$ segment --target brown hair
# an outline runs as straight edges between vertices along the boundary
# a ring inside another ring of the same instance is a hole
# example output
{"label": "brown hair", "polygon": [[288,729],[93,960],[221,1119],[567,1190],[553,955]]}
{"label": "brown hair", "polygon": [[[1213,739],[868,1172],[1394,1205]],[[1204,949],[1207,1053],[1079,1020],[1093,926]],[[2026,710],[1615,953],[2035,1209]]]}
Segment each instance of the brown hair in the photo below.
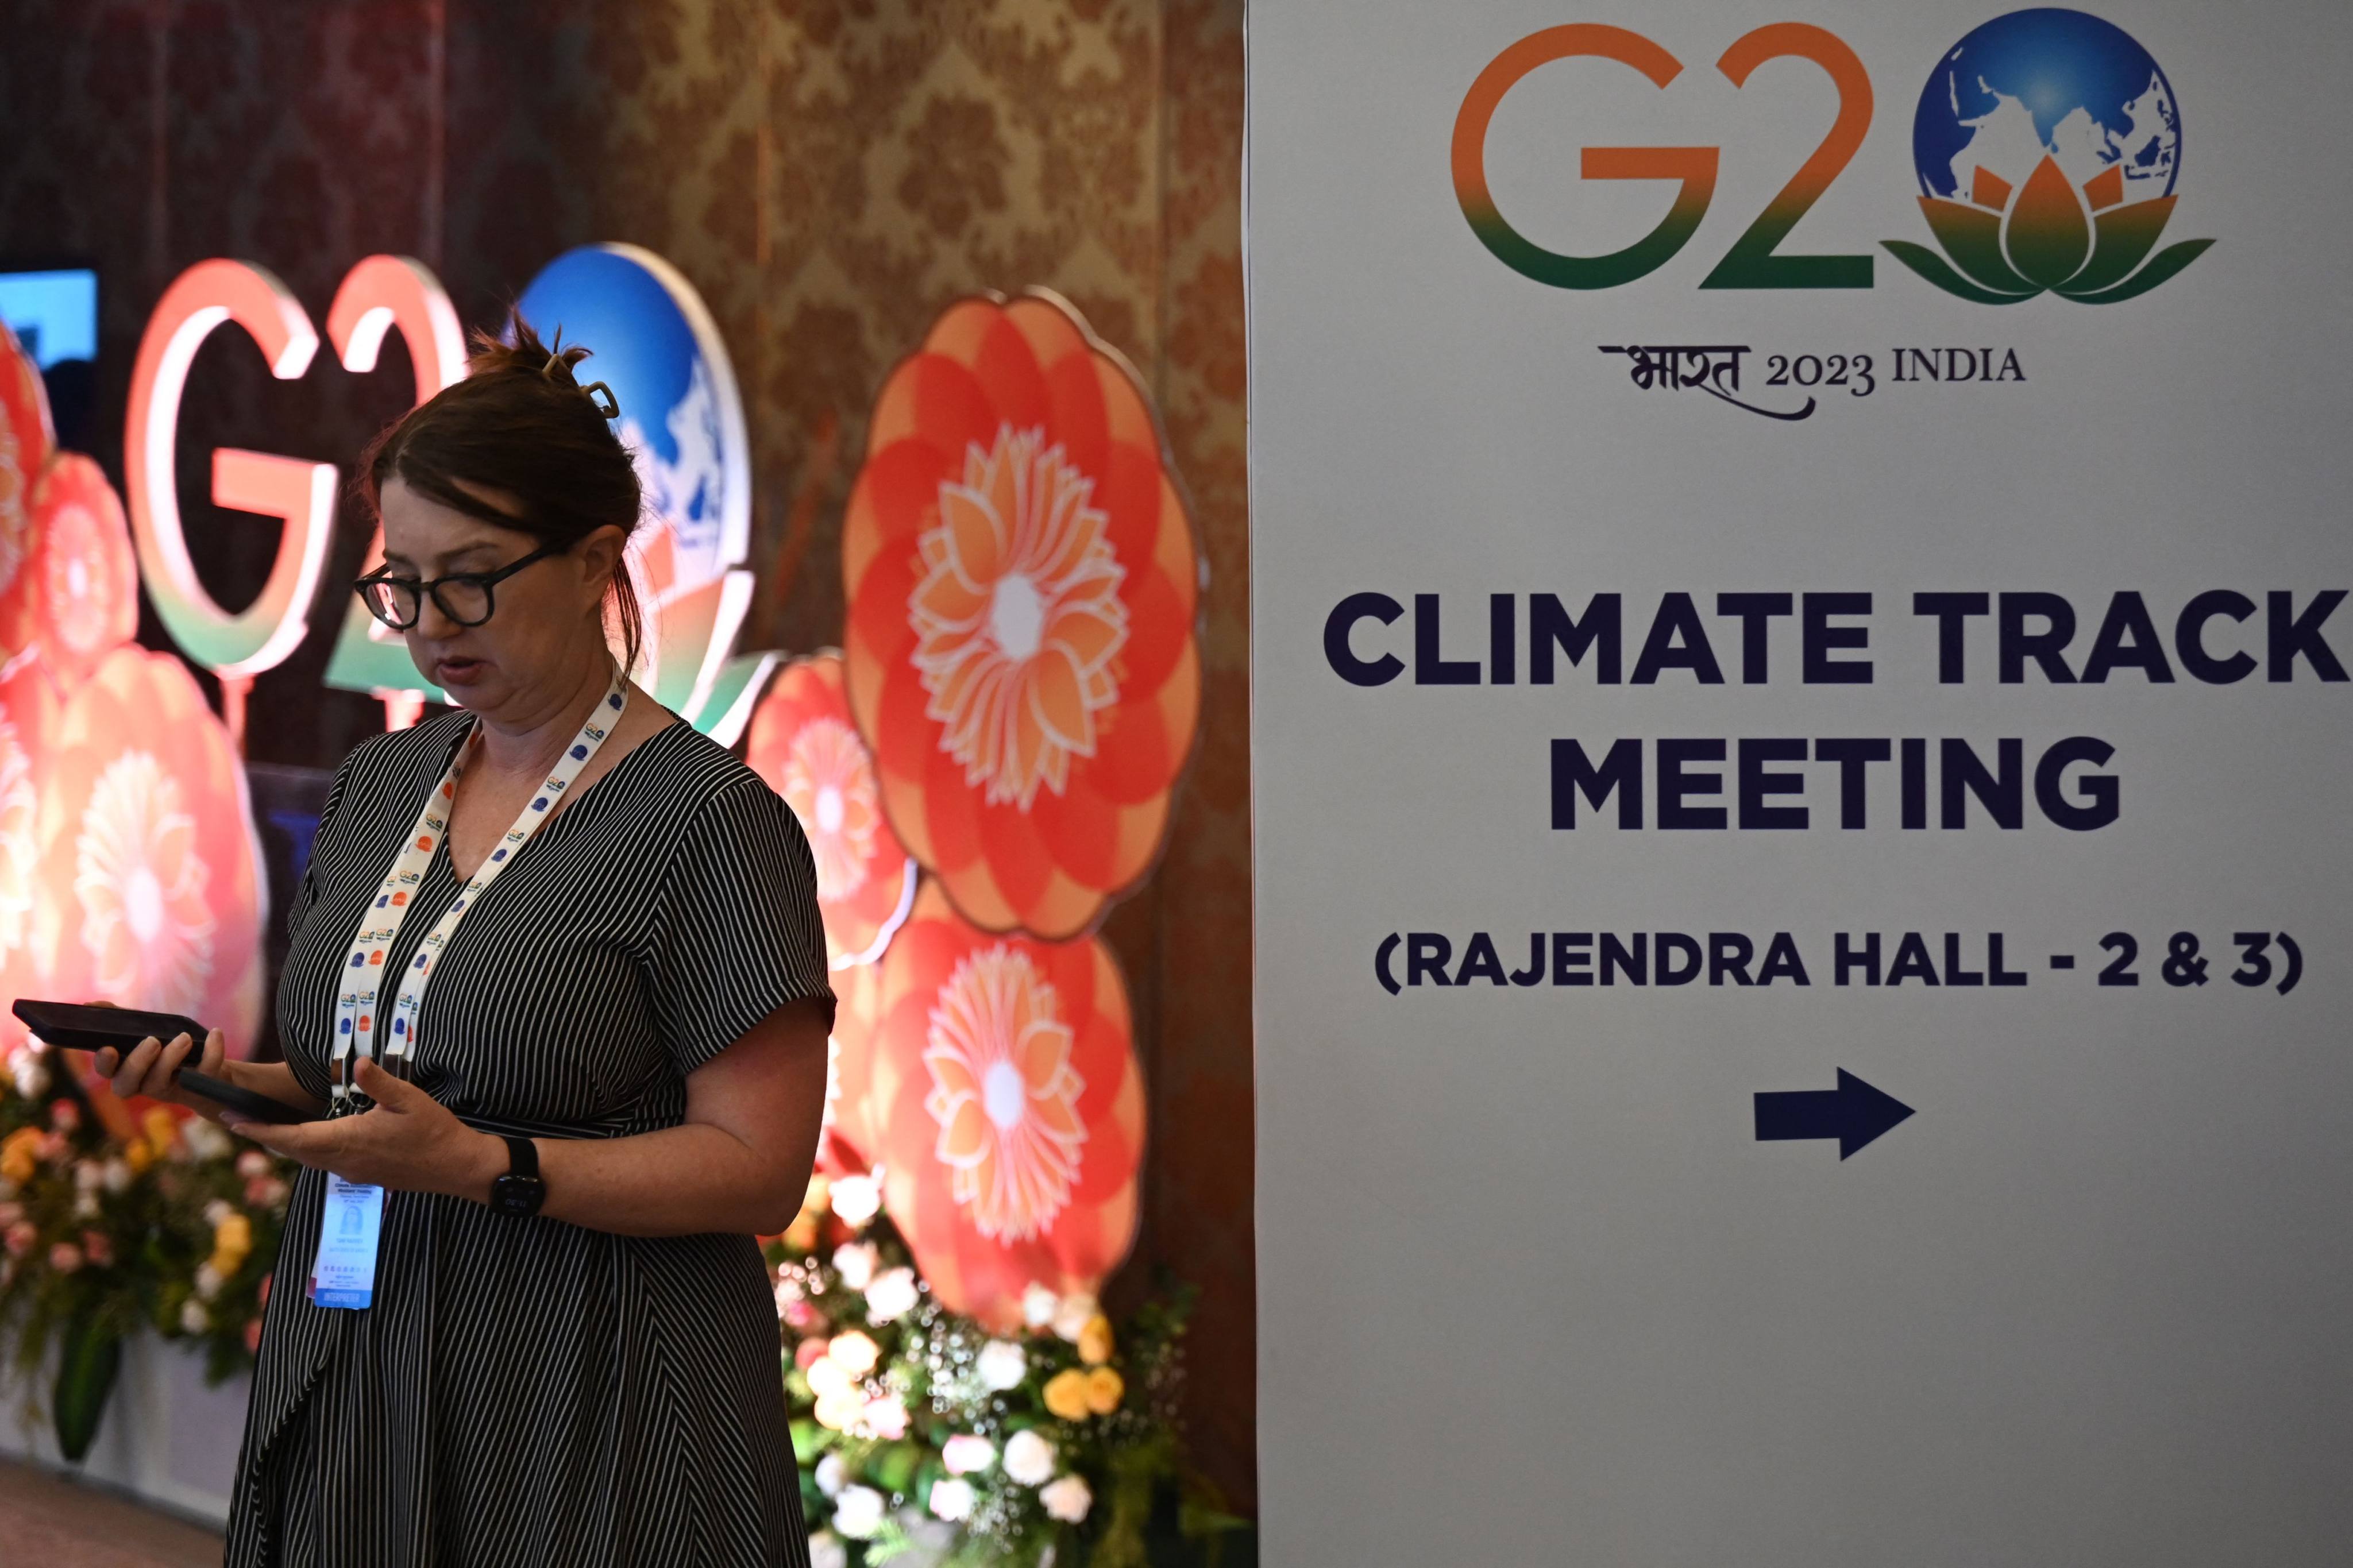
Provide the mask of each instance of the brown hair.
{"label": "brown hair", "polygon": [[[643,501],[638,474],[613,426],[620,412],[608,388],[597,382],[584,389],[573,368],[592,352],[581,345],[544,344],[519,313],[510,310],[504,339],[477,329],[467,374],[380,432],[362,455],[357,488],[380,525],[382,487],[395,478],[422,496],[477,519],[568,548],[605,525],[634,532]],[[609,597],[624,639],[625,668],[635,668],[642,640],[642,614],[625,564],[615,573]],[[501,510],[466,488],[468,484],[514,497],[522,505],[517,514]]]}

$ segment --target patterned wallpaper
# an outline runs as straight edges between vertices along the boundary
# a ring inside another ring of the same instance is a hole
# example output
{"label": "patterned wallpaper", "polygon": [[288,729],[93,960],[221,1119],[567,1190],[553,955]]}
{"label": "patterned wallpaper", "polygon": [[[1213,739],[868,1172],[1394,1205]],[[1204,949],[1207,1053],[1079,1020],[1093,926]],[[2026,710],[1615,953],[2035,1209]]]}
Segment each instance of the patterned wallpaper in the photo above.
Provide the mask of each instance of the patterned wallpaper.
{"label": "patterned wallpaper", "polygon": [[[320,320],[345,267],[377,249],[418,254],[443,277],[469,324],[487,322],[548,258],[587,240],[633,240],[669,257],[706,296],[734,357],[755,447],[757,599],[745,643],[806,650],[839,632],[839,521],[874,390],[944,302],[976,289],[1056,288],[1134,362],[1157,395],[1208,559],[1203,734],[1161,871],[1105,928],[1134,986],[1154,1115],[1144,1237],[1120,1289],[1141,1290],[1156,1265],[1200,1285],[1190,1424],[1198,1458],[1240,1504],[1254,1495],[1244,350],[1240,251],[1242,0],[13,0],[0,66],[0,259],[88,258],[100,268],[104,313],[98,453],[120,483],[120,413],[139,331],[164,283],[195,258],[234,254],[277,270]],[[220,338],[200,359],[187,399],[183,492],[205,579],[232,605],[259,588],[273,544],[265,527],[196,504],[211,446],[240,443],[348,464],[366,434],[402,407],[409,373],[396,348],[364,379],[320,363],[301,384],[272,383],[253,353]],[[317,687],[330,639],[317,635],[252,694],[254,760],[326,765],[380,721],[374,703]],[[364,542],[349,527],[329,584],[348,580]]]}

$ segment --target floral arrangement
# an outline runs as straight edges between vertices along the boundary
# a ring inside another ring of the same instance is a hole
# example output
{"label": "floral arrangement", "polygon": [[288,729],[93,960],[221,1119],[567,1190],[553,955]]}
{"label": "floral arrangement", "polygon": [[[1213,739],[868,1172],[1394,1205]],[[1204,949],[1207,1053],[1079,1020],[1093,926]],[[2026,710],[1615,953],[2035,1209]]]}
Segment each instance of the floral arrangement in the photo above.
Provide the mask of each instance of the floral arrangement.
{"label": "floral arrangement", "polygon": [[0,1323],[15,1329],[19,1372],[34,1373],[54,1344],[58,1356],[51,1414],[61,1452],[76,1461],[89,1449],[120,1364],[121,1340],[142,1327],[206,1348],[207,1379],[219,1382],[251,1366],[290,1190],[288,1166],[262,1150],[237,1150],[230,1136],[206,1120],[153,1102],[139,1110],[84,1087],[52,1051],[35,1043],[15,1051],[0,1088]]}
{"label": "floral arrangement", "polygon": [[1145,1305],[1121,1332],[1087,1291],[1063,1295],[1034,1284],[1022,1298],[1019,1329],[1000,1333],[946,1308],[924,1283],[882,1205],[882,1184],[872,1173],[816,1178],[796,1224],[768,1247],[784,1337],[786,1385],[816,1568],[869,1568],[884,1563],[1142,1568],[1156,1508],[1175,1495],[1176,1530],[1212,1560],[1221,1531],[1244,1522],[1225,1514],[1211,1487],[1186,1468],[1175,1415],[1189,1292]]}

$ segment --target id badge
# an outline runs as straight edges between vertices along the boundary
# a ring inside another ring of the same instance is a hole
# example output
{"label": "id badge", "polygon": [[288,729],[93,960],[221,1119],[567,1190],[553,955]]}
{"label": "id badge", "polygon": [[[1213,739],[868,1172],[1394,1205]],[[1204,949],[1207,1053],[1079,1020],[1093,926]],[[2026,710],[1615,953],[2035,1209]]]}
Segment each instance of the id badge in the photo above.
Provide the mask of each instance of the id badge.
{"label": "id badge", "polygon": [[327,1188],[319,1247],[311,1278],[311,1296],[321,1308],[365,1309],[371,1304],[380,1235],[385,1190],[381,1186],[351,1183],[331,1173],[327,1176]]}

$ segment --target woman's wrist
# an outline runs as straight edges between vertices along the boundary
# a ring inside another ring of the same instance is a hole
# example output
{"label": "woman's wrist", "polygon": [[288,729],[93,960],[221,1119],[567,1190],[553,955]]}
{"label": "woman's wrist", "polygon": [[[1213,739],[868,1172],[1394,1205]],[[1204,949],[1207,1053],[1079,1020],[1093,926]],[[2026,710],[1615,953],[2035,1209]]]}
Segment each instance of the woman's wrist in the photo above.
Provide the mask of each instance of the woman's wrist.
{"label": "woman's wrist", "polygon": [[459,1163],[461,1173],[450,1194],[488,1205],[493,1183],[509,1170],[511,1157],[503,1138],[470,1129],[466,1157]]}

